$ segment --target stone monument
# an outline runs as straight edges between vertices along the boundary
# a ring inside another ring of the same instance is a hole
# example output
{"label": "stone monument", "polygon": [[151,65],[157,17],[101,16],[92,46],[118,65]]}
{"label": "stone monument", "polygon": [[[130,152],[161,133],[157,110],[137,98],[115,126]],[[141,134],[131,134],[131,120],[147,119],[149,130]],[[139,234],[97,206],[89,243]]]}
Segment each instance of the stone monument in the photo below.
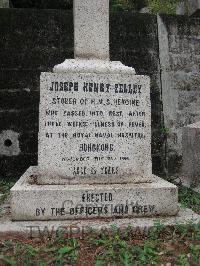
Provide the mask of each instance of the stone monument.
{"label": "stone monument", "polygon": [[74,0],[74,19],[75,59],[66,60],[62,64],[54,66],[53,73],[41,73],[39,128],[39,139],[38,166],[29,168],[11,190],[12,220],[55,220],[114,217],[139,217],[172,216],[178,213],[178,191],[176,186],[157,177],[152,174],[151,149],[151,123],[150,82],[149,77],[136,75],[133,68],[125,66],[120,62],[110,62],[109,57],[109,0]]}

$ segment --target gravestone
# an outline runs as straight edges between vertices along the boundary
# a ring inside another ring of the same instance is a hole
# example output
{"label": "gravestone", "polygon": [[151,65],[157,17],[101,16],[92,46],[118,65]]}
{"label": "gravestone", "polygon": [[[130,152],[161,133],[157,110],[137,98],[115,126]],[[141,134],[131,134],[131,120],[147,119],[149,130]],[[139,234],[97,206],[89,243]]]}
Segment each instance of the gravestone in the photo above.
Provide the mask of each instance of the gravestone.
{"label": "gravestone", "polygon": [[182,138],[183,156],[183,160],[182,175],[181,180],[183,184],[190,187],[196,191],[200,192],[200,122],[196,122],[196,123],[188,125],[185,127],[183,127]]}
{"label": "gravestone", "polygon": [[190,16],[199,17],[200,15],[200,0],[189,0],[188,11]]}
{"label": "gravestone", "polygon": [[152,174],[151,149],[151,121],[150,82],[149,77],[136,75],[134,69],[123,65],[121,62],[109,62],[109,0],[89,0],[85,1],[74,0],[75,48],[75,59],[70,59],[59,65],[55,66],[52,73],[41,73],[39,127],[38,166],[29,168],[26,172],[12,189],[11,194],[12,220],[54,220],[113,217],[145,217],[161,215],[176,215],[178,211],[178,192],[176,186],[157,177]]}
{"label": "gravestone", "polygon": [[178,15],[187,15],[195,17],[199,17],[200,15],[200,0],[186,0],[188,1],[184,1],[180,2],[177,6],[176,13]]}

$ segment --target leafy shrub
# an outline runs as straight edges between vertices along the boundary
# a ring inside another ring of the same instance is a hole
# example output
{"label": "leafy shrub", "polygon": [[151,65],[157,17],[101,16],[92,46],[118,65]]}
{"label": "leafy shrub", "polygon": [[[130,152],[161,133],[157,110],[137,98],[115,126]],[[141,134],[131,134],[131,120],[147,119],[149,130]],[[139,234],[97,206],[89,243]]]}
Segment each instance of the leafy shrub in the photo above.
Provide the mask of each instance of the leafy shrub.
{"label": "leafy shrub", "polygon": [[175,14],[177,6],[183,0],[148,0],[148,4],[150,9],[152,13],[160,13],[171,14]]}

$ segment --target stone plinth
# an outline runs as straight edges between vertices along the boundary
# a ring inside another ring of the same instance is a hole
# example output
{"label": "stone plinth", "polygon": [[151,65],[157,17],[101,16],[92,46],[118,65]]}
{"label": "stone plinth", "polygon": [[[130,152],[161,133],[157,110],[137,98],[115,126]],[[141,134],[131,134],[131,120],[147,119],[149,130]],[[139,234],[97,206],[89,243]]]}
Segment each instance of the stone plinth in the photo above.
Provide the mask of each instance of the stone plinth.
{"label": "stone plinth", "polygon": [[55,237],[61,234],[68,238],[79,238],[83,239],[86,235],[87,238],[90,232],[99,232],[104,233],[110,231],[109,233],[116,232],[116,227],[122,233],[127,233],[127,228],[133,235],[138,236],[142,235],[147,236],[151,231],[150,229],[158,222],[165,226],[196,224],[200,223],[200,216],[189,209],[181,208],[177,215],[168,217],[164,216],[162,217],[151,217],[125,218],[115,219],[111,218],[101,219],[93,219],[87,220],[83,219],[75,220],[67,220],[57,221],[53,220],[47,221],[12,221],[10,216],[6,217],[0,217],[0,239],[6,238],[17,237],[39,238],[43,237],[51,238]]}
{"label": "stone plinth", "polygon": [[43,185],[43,186],[36,184],[38,169],[37,167],[31,167],[20,179],[11,190],[11,197],[12,219],[15,220],[56,220],[105,218],[114,217],[112,218],[138,217],[169,216],[176,215],[179,209],[177,202],[178,200],[178,191],[176,186],[157,177],[155,177],[155,181],[150,183],[126,184],[119,184],[105,185],[101,184],[97,185]]}
{"label": "stone plinth", "polygon": [[67,59],[62,63],[57,65],[53,68],[53,72],[56,73],[63,73],[61,74],[67,73],[65,74],[72,73],[84,73],[105,74],[127,74],[131,75],[135,74],[135,72],[134,68],[123,65],[120,61],[107,61],[99,59],[89,59],[91,60],[85,59]]}

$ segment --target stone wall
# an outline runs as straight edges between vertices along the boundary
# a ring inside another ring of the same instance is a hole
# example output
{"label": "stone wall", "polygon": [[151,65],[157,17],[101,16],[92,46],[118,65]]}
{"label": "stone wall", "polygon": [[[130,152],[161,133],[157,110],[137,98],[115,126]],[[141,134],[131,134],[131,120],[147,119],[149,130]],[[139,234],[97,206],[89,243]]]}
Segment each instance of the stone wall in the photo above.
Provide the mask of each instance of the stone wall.
{"label": "stone wall", "polygon": [[[0,25],[2,37],[0,40],[0,132],[0,141],[4,144],[6,140],[12,140],[12,145],[9,146],[1,145],[0,156],[0,178],[4,178],[8,179],[17,178],[31,165],[37,165],[37,140],[39,108],[39,82],[40,72],[45,71],[51,71],[54,65],[63,61],[65,57],[68,58],[73,57],[73,20],[72,13],[56,10],[1,9],[0,10]],[[20,146],[16,154],[16,146]],[[5,132],[9,133],[7,138]]]}
{"label": "stone wall", "polygon": [[143,74],[151,77],[151,97],[152,119],[152,150],[153,172],[159,175],[163,173],[165,157],[164,150],[164,137],[162,129],[163,120],[162,111],[162,103],[160,97],[160,82],[159,59],[159,48],[157,30],[157,19],[155,15],[143,14],[137,14],[126,12],[121,12],[123,13],[111,14],[110,21],[110,48],[111,60],[118,60],[125,64],[125,65],[134,67],[137,74]]}
{"label": "stone wall", "polygon": [[162,95],[165,123],[165,127],[167,135],[167,141],[166,162],[169,175],[178,172],[181,166],[182,150],[182,128],[187,125],[195,122],[200,121],[200,77],[199,73],[200,59],[200,19],[194,19],[183,16],[163,16],[158,19],[158,27],[160,48],[161,48],[160,54],[161,70]]}
{"label": "stone wall", "polygon": [[[55,10],[4,9],[0,9],[0,25],[2,36],[0,40],[0,178],[12,179],[17,178],[31,165],[37,165],[37,142],[39,95],[39,80],[40,72],[51,71],[54,65],[62,62],[67,58],[73,58],[73,17],[71,11]],[[153,172],[159,175],[168,172],[168,168],[174,168],[171,158],[179,156],[181,148],[180,141],[171,145],[171,149],[166,150],[166,128],[176,128],[174,139],[179,136],[178,129],[183,125],[198,120],[198,104],[196,98],[198,93],[197,76],[197,68],[194,64],[199,57],[192,55],[191,45],[196,46],[197,34],[198,19],[191,19],[172,17],[162,17],[163,20],[158,21],[156,16],[147,14],[135,14],[127,12],[110,14],[110,48],[111,60],[118,60],[129,66],[135,67],[137,73],[149,75],[151,79],[152,125],[152,146]],[[161,96],[163,97],[164,111],[168,117],[166,110],[170,109],[173,119],[172,127],[167,121],[171,119],[166,118],[164,127]],[[177,59],[176,50],[173,45],[178,42],[177,47],[184,47],[183,38],[188,44],[188,53],[177,52],[181,59]],[[173,98],[177,102],[172,109],[166,107],[168,100]],[[166,55],[161,53],[166,45],[174,50],[166,51]],[[191,86],[191,90],[181,88],[185,83]],[[162,65],[167,58],[169,62],[167,69]],[[164,38],[165,42],[160,42],[160,36]],[[179,94],[179,99],[173,96],[176,90],[175,96]],[[173,86],[168,86],[169,81],[173,83]],[[165,78],[170,74],[170,80]],[[173,88],[173,94],[169,93]],[[189,110],[193,105],[193,111]],[[188,64],[186,68],[184,61]],[[177,69],[182,66],[182,70]],[[189,30],[190,26],[193,30]],[[176,30],[178,28],[178,36]],[[195,116],[191,114],[195,112]]]}

